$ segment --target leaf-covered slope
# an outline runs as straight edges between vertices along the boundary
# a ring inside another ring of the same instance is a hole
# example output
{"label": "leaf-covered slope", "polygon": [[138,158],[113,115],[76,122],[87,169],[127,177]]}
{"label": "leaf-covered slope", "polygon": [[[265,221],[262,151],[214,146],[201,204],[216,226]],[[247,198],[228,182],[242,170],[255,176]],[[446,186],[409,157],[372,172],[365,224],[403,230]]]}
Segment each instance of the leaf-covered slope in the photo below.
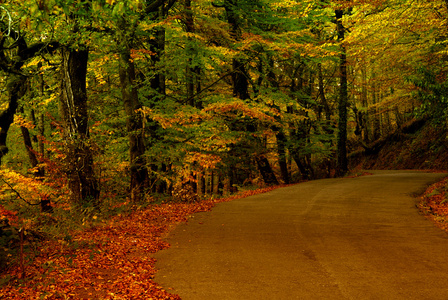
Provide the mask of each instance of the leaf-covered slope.
{"label": "leaf-covered slope", "polygon": [[414,120],[393,133],[384,138],[369,145],[368,149],[364,149],[353,152],[350,156],[350,163],[352,168],[375,169],[425,169],[448,170],[448,154],[447,131],[442,126],[438,126],[428,122],[416,121]]}

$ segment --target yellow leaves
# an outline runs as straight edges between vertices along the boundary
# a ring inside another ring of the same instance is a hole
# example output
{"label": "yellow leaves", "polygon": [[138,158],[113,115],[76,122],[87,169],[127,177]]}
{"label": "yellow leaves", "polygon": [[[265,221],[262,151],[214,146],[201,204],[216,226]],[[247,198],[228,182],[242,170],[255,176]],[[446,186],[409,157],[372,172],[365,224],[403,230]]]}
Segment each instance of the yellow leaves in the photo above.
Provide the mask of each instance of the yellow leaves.
{"label": "yellow leaves", "polygon": [[[251,107],[246,103],[238,99],[234,99],[236,100],[231,102],[225,103],[215,103],[210,105],[203,110],[206,112],[211,112],[216,113],[221,115],[226,114],[236,115],[237,114],[241,114],[242,117],[248,117],[256,119],[263,121],[274,123],[276,122],[273,116],[269,115],[264,111],[268,108],[263,108]],[[269,113],[274,115],[279,114],[274,109],[270,109]]]}
{"label": "yellow leaves", "polygon": [[158,22],[149,23],[143,22],[139,23],[138,25],[140,30],[151,32],[152,31],[158,27],[164,27],[168,25],[170,25],[171,29],[181,31],[183,30],[179,27],[177,22],[180,17],[178,16],[170,16]]}
{"label": "yellow leaves", "polygon": [[[226,47],[218,46],[211,46],[209,49],[214,55],[210,57],[210,61],[217,65],[224,66],[233,58],[237,56],[240,52]],[[211,63],[206,63],[206,68],[209,70],[214,70],[215,67],[210,64]]]}
{"label": "yellow leaves", "polygon": [[104,79],[103,73],[101,69],[97,69],[97,68],[93,70],[95,75],[96,80],[98,81],[99,85],[103,85],[107,83],[106,82]]}
{"label": "yellow leaves", "polygon": [[13,170],[5,168],[1,168],[0,171],[0,186],[3,186],[3,191],[0,197],[1,198],[5,197],[7,194],[4,192],[8,190],[10,191],[13,186],[16,193],[17,191],[23,198],[29,200],[27,201],[39,200],[39,192],[42,187],[42,182],[25,176]]}
{"label": "yellow leaves", "polygon": [[[99,84],[99,85],[103,85],[107,83],[106,82],[104,78],[104,74],[108,73],[105,70],[105,66],[114,60],[118,60],[118,55],[104,55],[99,58],[94,60],[89,67],[89,71],[93,71],[95,78]],[[107,75],[110,76],[110,74]]]}
{"label": "yellow leaves", "polygon": [[167,22],[163,21],[160,21],[162,22],[153,23],[147,24],[149,23],[143,23],[143,22],[139,24],[139,28],[144,31],[149,31],[153,30],[157,27],[162,26]]}
{"label": "yellow leaves", "polygon": [[6,102],[2,103],[0,103],[0,111],[4,110],[8,108],[8,103]]}
{"label": "yellow leaves", "polygon": [[294,7],[298,4],[296,0],[283,0],[273,3],[272,6],[273,8],[278,9],[292,8]]}
{"label": "yellow leaves", "polygon": [[26,68],[36,66],[41,62],[43,61],[43,59],[39,57],[35,57],[26,64],[25,63],[24,68]]}
{"label": "yellow leaves", "polygon": [[31,121],[27,120],[21,116],[16,114],[15,116],[14,114],[14,120],[13,124],[18,126],[20,127],[24,127],[29,129],[33,129],[35,126]]}

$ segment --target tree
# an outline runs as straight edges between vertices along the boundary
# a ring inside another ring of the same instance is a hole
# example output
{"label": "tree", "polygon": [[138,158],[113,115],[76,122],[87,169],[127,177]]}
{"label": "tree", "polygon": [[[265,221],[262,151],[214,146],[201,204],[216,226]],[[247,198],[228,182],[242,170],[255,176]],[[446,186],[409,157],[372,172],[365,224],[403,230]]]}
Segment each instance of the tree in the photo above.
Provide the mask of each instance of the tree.
{"label": "tree", "polygon": [[131,200],[137,202],[141,200],[148,185],[148,172],[144,155],[146,149],[142,131],[143,129],[143,122],[141,114],[137,111],[143,106],[140,104],[136,82],[135,66],[131,58],[131,43],[133,42],[126,38],[129,24],[122,16],[118,28],[118,34],[117,39],[119,51],[119,73],[123,105],[126,113],[126,125],[129,138],[130,170],[130,180]]}
{"label": "tree", "polygon": [[92,146],[89,142],[89,134],[87,104],[86,79],[88,56],[88,49],[71,49],[70,46],[63,46],[61,50],[62,63],[61,70],[62,85],[61,90],[60,107],[64,125],[64,134],[67,150],[67,160],[66,173],[69,181],[69,187],[72,193],[72,199],[77,203],[82,204],[93,202],[96,206],[99,199],[99,193],[98,182],[94,172],[93,161]]}
{"label": "tree", "polygon": [[0,70],[6,74],[7,78],[6,90],[8,94],[7,108],[0,113],[0,163],[3,156],[8,152],[8,148],[6,144],[6,140],[9,129],[14,119],[14,116],[19,106],[19,101],[25,94],[27,87],[28,77],[22,73],[22,67],[34,57],[47,52],[52,52],[59,47],[59,42],[54,41],[34,43],[29,47],[25,36],[12,27],[14,21],[11,14],[6,7],[0,6],[0,12],[5,13],[0,20],[0,28],[1,32],[0,39]]}
{"label": "tree", "polygon": [[[250,99],[249,90],[249,75],[246,68],[246,62],[235,56],[232,60],[232,71],[231,76],[232,80],[233,96],[242,100],[246,100]],[[215,7],[224,7],[226,14],[226,18],[230,26],[230,34],[234,41],[235,42],[239,42],[242,37],[242,17],[239,15],[242,9],[236,1],[231,0],[227,0],[222,4],[214,4]],[[269,161],[263,153],[255,153],[255,159],[259,171],[263,178],[264,182],[268,185],[275,185],[279,183],[272,169]],[[256,126],[249,121],[242,120],[248,122],[245,129],[249,132],[256,132]],[[246,9],[252,9],[251,4],[245,2],[243,6]]]}
{"label": "tree", "polygon": [[339,64],[340,87],[338,109],[338,127],[337,150],[337,175],[342,176],[346,174],[348,170],[347,149],[347,116],[348,94],[347,69],[347,59],[345,46],[342,44],[345,37],[345,29],[342,20],[344,13],[343,9],[337,9],[335,12],[338,39],[341,43],[340,66]]}

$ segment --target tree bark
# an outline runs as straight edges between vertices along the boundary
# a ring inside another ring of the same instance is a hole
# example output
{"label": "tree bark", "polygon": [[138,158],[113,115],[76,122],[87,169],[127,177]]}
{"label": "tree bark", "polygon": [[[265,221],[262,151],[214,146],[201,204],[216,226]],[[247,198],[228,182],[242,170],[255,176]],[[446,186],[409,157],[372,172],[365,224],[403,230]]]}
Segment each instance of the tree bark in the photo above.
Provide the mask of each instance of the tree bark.
{"label": "tree bark", "polygon": [[82,49],[75,50],[65,46],[61,52],[62,59],[61,72],[62,82],[60,102],[60,109],[64,127],[64,133],[67,150],[67,161],[66,172],[73,201],[80,205],[91,203],[96,206],[99,204],[99,197],[100,193],[98,185],[98,181],[95,175],[93,164],[93,156],[89,141],[88,117],[87,108],[86,80],[88,57],[88,50]]}
{"label": "tree bark", "polygon": [[[323,79],[322,64],[320,63],[319,62],[317,66],[318,70],[318,90],[320,102],[320,104],[323,108],[325,116],[325,121],[326,119],[327,123],[331,120],[331,112],[330,107],[326,98],[325,94],[324,77]],[[330,124],[326,124],[327,127]]]}
{"label": "tree bark", "polygon": [[[197,52],[195,48],[192,44],[193,38],[189,37],[187,41],[191,44],[187,44],[186,52],[188,57],[187,59],[186,74],[186,95],[187,103],[191,106],[198,108],[202,108],[202,103],[194,96],[201,91],[201,84],[200,77],[201,71],[200,67],[194,64],[194,58]],[[184,0],[184,15],[183,22],[185,26],[185,31],[188,33],[195,33],[195,27],[192,9],[191,4],[191,0]]]}
{"label": "tree bark", "polygon": [[[23,126],[20,127],[24,143],[30,162],[32,168],[36,168],[38,164],[38,160],[33,148],[31,137],[28,128],[27,128]],[[33,175],[40,177],[41,175],[39,171],[37,171],[33,173],[35,174]]]}
{"label": "tree bark", "polygon": [[290,184],[290,175],[289,175],[287,159],[286,154],[286,149],[287,139],[285,135],[281,129],[279,129],[276,134],[277,144],[277,149],[279,158],[278,159],[279,164],[283,182],[286,184]]}
{"label": "tree bark", "polygon": [[370,120],[368,106],[368,101],[367,80],[367,68],[364,64],[361,68],[362,84],[361,98],[362,102],[362,106],[366,109],[363,113],[362,115],[363,119],[364,127],[362,128],[363,138],[364,143],[368,144],[370,141]]}
{"label": "tree bark", "polygon": [[[273,126],[272,128],[276,135],[277,147],[278,161],[281,173],[282,179],[285,184],[290,184],[290,177],[288,169],[287,158],[286,152],[287,138],[284,133],[282,128],[277,126]],[[270,69],[267,75],[267,79],[276,92],[279,90],[280,86],[276,76],[273,70],[274,66],[274,63],[272,59],[269,59],[269,65]],[[280,110],[279,106],[273,105],[275,109]]]}
{"label": "tree bark", "polygon": [[[347,148],[347,114],[348,94],[347,71],[347,59],[345,46],[341,44],[341,49],[339,69],[340,73],[340,86],[339,95],[338,112],[339,116],[338,121],[337,153],[337,165],[336,176],[344,176],[348,171]],[[343,11],[341,10],[335,10],[338,36],[338,41],[343,42],[345,34],[345,29],[342,23]]]}
{"label": "tree bark", "polygon": [[130,183],[131,201],[136,202],[141,201],[144,196],[145,190],[148,186],[148,171],[144,155],[146,150],[143,133],[143,120],[141,114],[136,111],[142,106],[139,101],[137,89],[135,83],[135,68],[130,55],[130,50],[124,41],[121,45],[121,50],[119,62],[119,74],[121,86],[122,99],[127,118],[126,123],[130,146],[129,150],[130,156]]}

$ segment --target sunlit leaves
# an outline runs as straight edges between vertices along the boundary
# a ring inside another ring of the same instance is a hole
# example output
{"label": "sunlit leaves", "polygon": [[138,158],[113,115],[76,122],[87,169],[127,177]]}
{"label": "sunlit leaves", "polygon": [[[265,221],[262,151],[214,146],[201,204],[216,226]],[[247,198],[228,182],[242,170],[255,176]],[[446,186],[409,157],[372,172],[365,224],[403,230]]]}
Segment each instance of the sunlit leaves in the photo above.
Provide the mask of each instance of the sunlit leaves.
{"label": "sunlit leaves", "polygon": [[6,203],[10,201],[10,199],[18,199],[18,201],[22,201],[22,205],[26,205],[30,203],[39,203],[42,195],[57,195],[57,192],[50,187],[45,185],[40,181],[23,175],[15,171],[8,169],[2,168],[0,171],[0,191],[2,191],[0,198],[0,200]]}
{"label": "sunlit leaves", "polygon": [[[223,102],[218,102],[210,105],[204,110],[207,112],[211,112],[217,115],[224,116],[235,116],[235,117],[239,116],[243,118],[247,117],[252,118],[258,120],[262,122],[268,122],[275,123],[275,118],[270,115],[265,113],[261,110],[259,108],[253,107],[243,101],[235,99],[235,100],[227,103]],[[271,108],[270,113],[275,115],[279,113],[272,109]]]}

